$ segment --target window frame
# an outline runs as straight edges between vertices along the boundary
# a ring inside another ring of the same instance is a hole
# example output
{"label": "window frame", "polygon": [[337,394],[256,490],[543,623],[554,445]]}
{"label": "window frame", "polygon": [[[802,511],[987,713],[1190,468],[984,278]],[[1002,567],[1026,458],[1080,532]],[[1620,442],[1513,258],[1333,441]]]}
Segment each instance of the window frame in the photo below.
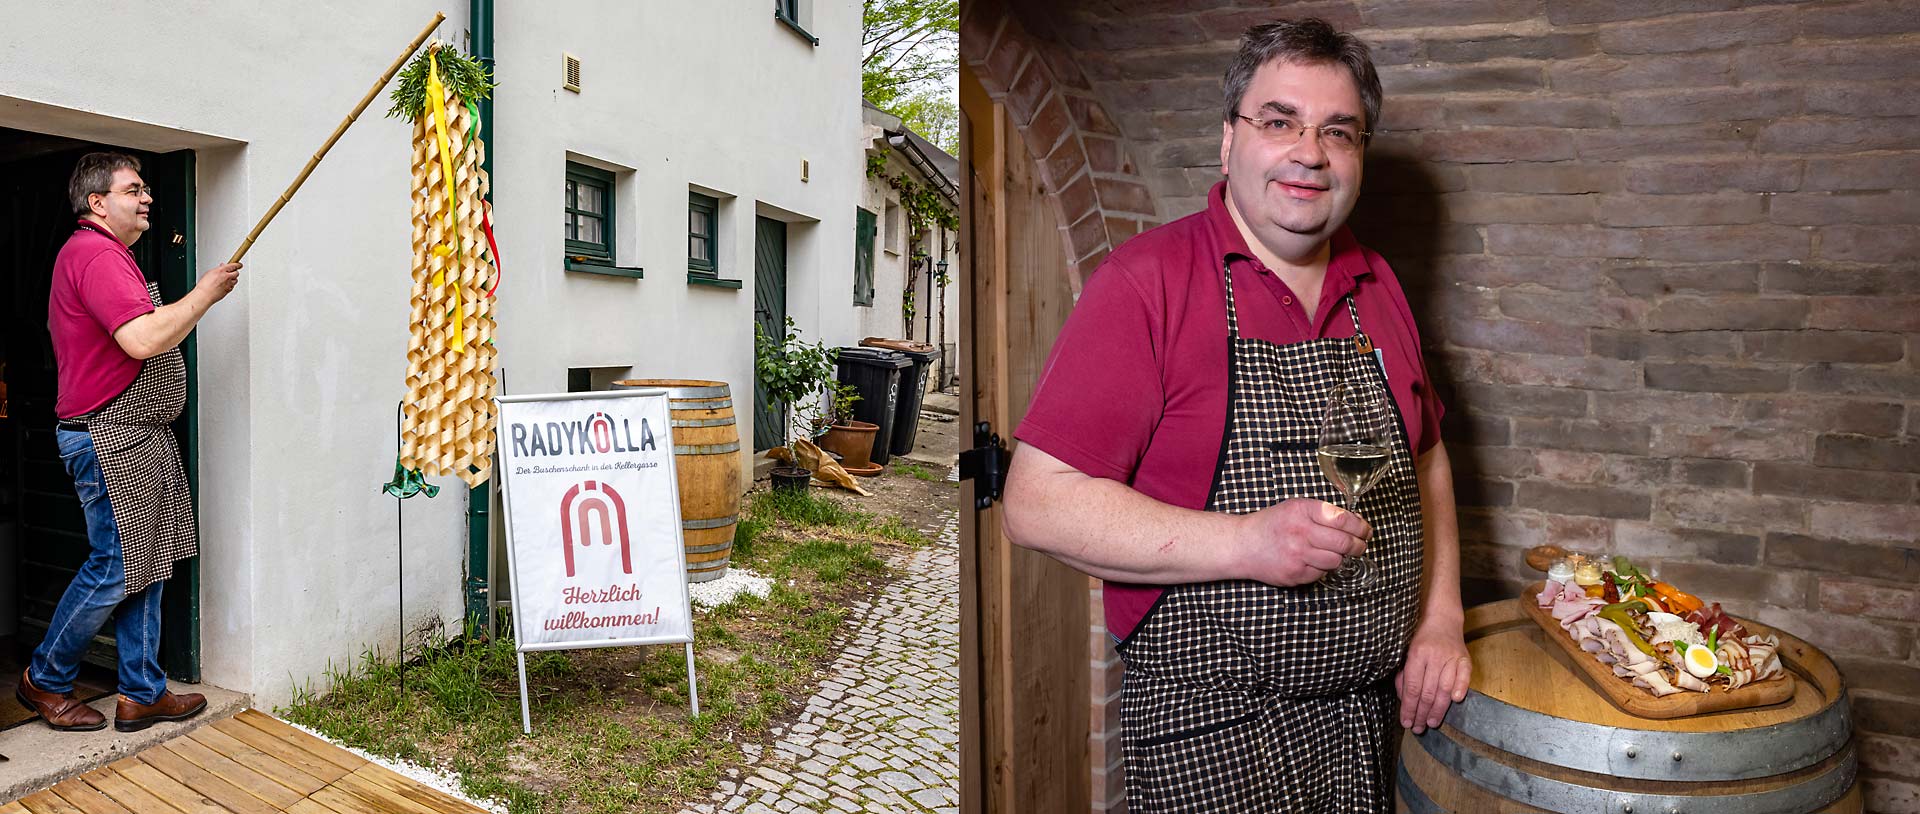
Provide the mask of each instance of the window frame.
{"label": "window frame", "polygon": [[819,47],[819,39],[808,31],[801,22],[801,6],[802,0],[774,0],[774,15],[775,19],[814,47]]}
{"label": "window frame", "polygon": [[[616,234],[615,228],[616,210],[614,173],[605,170],[569,160],[566,165],[565,181],[597,187],[602,191],[603,212],[591,212],[567,205],[563,196],[563,210],[570,220],[578,214],[601,220],[603,242],[596,243],[563,236],[567,260],[573,262],[575,257],[585,257],[588,264],[613,266],[615,260]],[[597,264],[591,261],[602,261]]]}
{"label": "window frame", "polygon": [[709,247],[710,259],[702,260],[694,258],[689,242],[687,261],[689,276],[718,280],[720,276],[719,267],[719,198],[689,190],[688,213],[690,218],[696,212],[704,212],[708,232],[705,236],[695,234],[689,221],[687,234],[689,241],[697,237],[703,238]]}
{"label": "window frame", "polygon": [[862,207],[856,207],[856,236],[853,290],[853,305],[861,307],[873,307],[875,293],[875,244],[877,239],[879,215]]}

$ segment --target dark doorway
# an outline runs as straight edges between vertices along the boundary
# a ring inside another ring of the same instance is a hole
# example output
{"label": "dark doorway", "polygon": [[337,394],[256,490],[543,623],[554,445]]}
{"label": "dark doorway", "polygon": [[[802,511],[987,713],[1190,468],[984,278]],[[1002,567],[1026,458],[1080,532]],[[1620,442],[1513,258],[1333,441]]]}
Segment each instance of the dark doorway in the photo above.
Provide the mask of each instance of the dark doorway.
{"label": "dark doorway", "polygon": [[[755,246],[755,323],[768,337],[784,337],[786,332],[787,246],[787,223],[757,215]],[[786,444],[786,429],[783,425],[783,405],[772,403],[762,387],[755,383],[754,442],[756,451]]]}
{"label": "dark doorway", "polygon": [[[176,301],[196,283],[193,217],[194,156],[190,150],[158,154],[120,146],[93,143],[0,127],[0,326],[0,381],[4,382],[4,411],[0,411],[0,540],[11,541],[11,554],[0,558],[0,665],[21,661],[41,641],[56,603],[90,549],[75,489],[58,457],[53,435],[56,375],[45,319],[52,262],[74,227],[65,187],[75,159],[92,150],[117,150],[140,159],[143,179],[154,188],[149,230],[131,249],[147,279],[159,283],[164,301]],[[162,662],[171,679],[199,682],[198,560],[180,563],[166,586]],[[182,343],[188,368],[189,403],[175,427],[191,478],[196,469],[195,399],[196,377],[194,337]],[[97,638],[85,661],[112,670],[116,659],[110,624]],[[4,678],[9,683],[17,678],[17,668]]]}

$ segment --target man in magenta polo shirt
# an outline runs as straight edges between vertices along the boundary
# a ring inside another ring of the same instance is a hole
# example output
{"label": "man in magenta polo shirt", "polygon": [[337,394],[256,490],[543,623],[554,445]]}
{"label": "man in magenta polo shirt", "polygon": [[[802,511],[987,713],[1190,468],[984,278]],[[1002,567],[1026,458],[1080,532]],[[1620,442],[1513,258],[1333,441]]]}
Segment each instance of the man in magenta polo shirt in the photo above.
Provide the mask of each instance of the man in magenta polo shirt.
{"label": "man in magenta polo shirt", "polygon": [[[1441,411],[1422,359],[1419,336],[1402,288],[1383,258],[1358,244],[1343,225],[1359,193],[1364,154],[1381,107],[1381,88],[1365,44],[1318,19],[1252,27],[1227,73],[1221,152],[1225,181],[1211,189],[1206,210],[1142,234],[1115,250],[1091,278],[1059,336],[1022,425],[1006,488],[1005,527],[1011,539],[1105,580],[1105,618],[1126,667],[1121,706],[1130,812],[1388,812],[1393,808],[1392,764],[1399,726],[1422,732],[1465,696],[1471,668],[1463,637],[1452,482],[1438,427]],[[1314,459],[1318,419],[1334,386],[1378,387],[1397,409],[1386,476],[1350,511],[1339,508]],[[1376,571],[1365,585],[1337,587],[1321,580],[1348,556],[1365,554]]]}
{"label": "man in magenta polo shirt", "polygon": [[151,191],[142,181],[138,160],[118,153],[90,153],[79,159],[69,181],[69,198],[77,221],[53,268],[48,321],[57,368],[56,441],[82,504],[91,551],[63,595],[15,693],[18,701],[58,731],[90,731],[105,727],[105,717],[72,695],[80,662],[97,631],[114,619],[120,691],[114,727],[123,732],[195,716],[207,706],[202,694],[172,694],[159,663],[162,587],[175,562],[198,553],[191,498],[170,423],[179,416],[186,400],[184,361],[178,347],[208,309],[236,286],[239,263],[225,264],[208,271],[190,293],[174,304],[161,304],[157,286],[147,283],[129,250],[147,228]]}

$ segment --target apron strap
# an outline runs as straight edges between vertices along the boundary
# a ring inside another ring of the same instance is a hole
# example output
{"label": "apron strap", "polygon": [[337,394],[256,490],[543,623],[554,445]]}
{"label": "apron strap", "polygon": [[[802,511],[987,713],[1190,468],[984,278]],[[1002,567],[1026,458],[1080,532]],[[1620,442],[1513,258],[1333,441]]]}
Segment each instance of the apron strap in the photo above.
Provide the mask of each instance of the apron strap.
{"label": "apron strap", "polygon": [[1237,324],[1237,311],[1235,305],[1235,299],[1231,277],[1230,261],[1223,260],[1223,268],[1225,283],[1225,296],[1227,321],[1230,341],[1240,339]]}

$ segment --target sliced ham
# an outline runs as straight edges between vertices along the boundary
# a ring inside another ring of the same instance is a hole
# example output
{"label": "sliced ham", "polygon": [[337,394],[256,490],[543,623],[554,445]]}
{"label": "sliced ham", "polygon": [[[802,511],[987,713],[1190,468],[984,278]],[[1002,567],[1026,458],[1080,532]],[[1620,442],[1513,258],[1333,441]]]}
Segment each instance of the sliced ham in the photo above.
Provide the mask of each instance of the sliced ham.
{"label": "sliced ham", "polygon": [[1683,671],[1677,673],[1677,685],[1682,689],[1700,692],[1708,692],[1710,688],[1707,683],[1687,672]]}
{"label": "sliced ham", "polygon": [[1641,675],[1633,680],[1634,685],[1650,691],[1657,697],[1662,697],[1683,691],[1670,683],[1661,672],[1657,671]]}

